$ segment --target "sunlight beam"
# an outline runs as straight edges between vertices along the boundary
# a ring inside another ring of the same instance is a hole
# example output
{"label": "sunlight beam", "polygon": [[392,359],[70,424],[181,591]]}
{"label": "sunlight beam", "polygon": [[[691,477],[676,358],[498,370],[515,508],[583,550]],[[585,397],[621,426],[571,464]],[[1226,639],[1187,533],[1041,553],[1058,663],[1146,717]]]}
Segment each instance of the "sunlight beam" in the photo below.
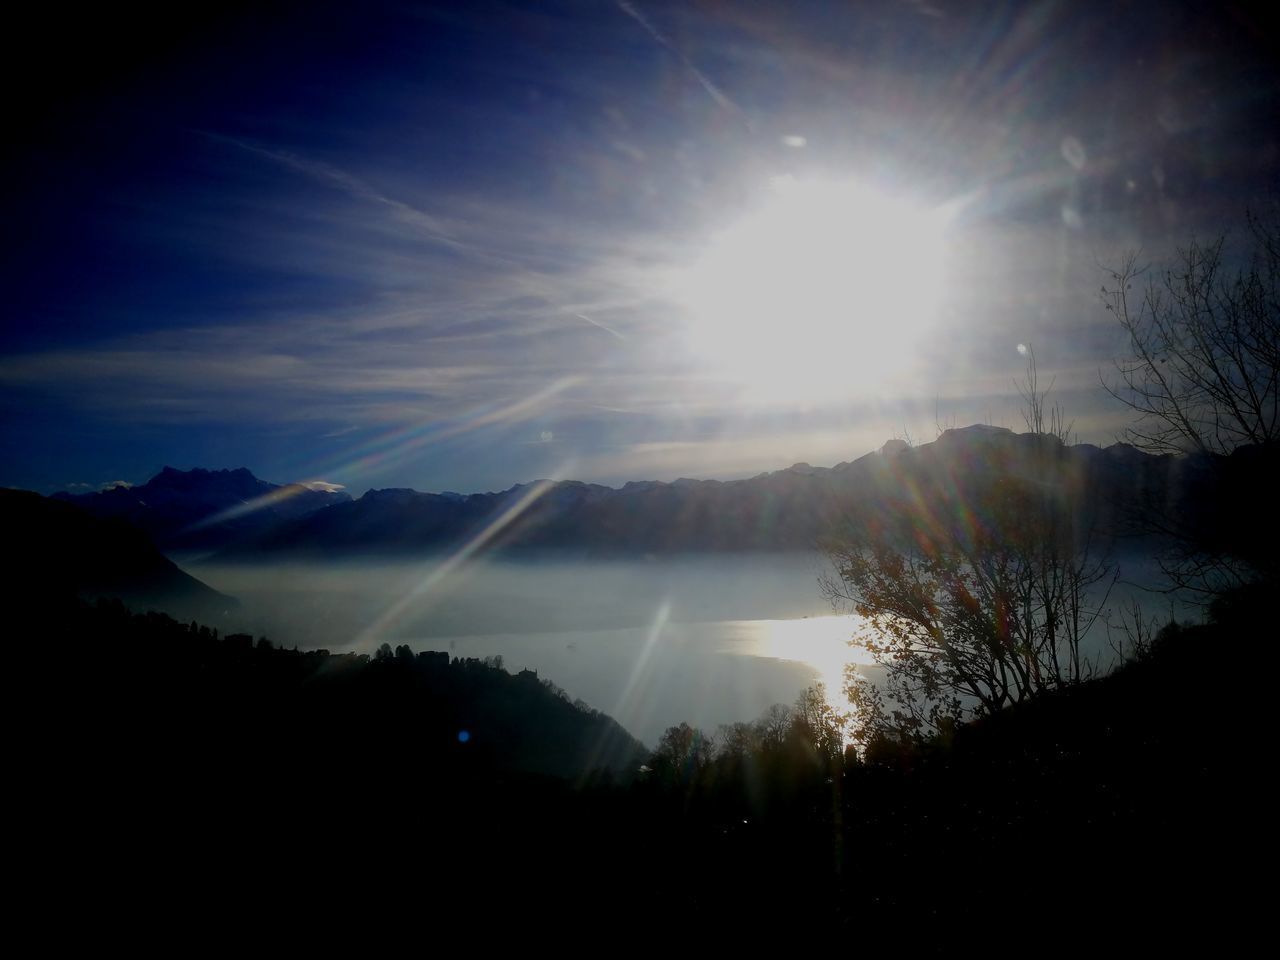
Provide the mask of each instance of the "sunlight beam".
{"label": "sunlight beam", "polygon": [[[444,563],[433,565],[429,573],[359,634],[354,645],[356,649],[363,649],[372,645],[384,636],[392,624],[417,600],[439,586],[511,524],[534,503],[554,487],[558,481],[553,479],[537,481],[513,504],[496,517],[469,541],[451,555]],[[567,468],[555,472],[557,476],[563,476],[567,472]]]}
{"label": "sunlight beam", "polygon": [[641,679],[652,657],[656,645],[669,621],[672,607],[670,600],[666,599],[658,606],[637,659],[631,671],[624,689],[610,714],[614,717],[631,717],[630,711],[634,702],[638,699]]}
{"label": "sunlight beam", "polygon": [[286,501],[300,494],[319,490],[332,491],[342,489],[342,485],[325,483],[321,481],[289,484],[205,517],[185,527],[180,533],[185,534],[227,522]]}

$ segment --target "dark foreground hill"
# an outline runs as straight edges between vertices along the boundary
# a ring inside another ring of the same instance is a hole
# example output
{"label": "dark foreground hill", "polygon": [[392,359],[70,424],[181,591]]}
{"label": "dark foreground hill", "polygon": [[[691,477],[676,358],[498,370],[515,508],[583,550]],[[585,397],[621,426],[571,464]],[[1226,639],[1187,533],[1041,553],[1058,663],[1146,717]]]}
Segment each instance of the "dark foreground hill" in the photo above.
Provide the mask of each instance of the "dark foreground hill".
{"label": "dark foreground hill", "polygon": [[996,910],[1013,929],[1043,930],[1046,915],[1061,917],[1061,936],[1095,942],[1103,930],[1125,932],[1153,943],[1206,936],[1224,945],[1244,936],[1265,894],[1236,862],[1273,830],[1263,795],[1263,702],[1236,680],[1224,654],[1237,645],[1250,646],[1273,629],[1257,595],[1238,609],[1222,609],[1217,621],[1204,626],[1167,628],[1148,655],[1107,677],[1052,693],[958,729],[954,738],[914,748],[885,745],[845,781],[850,800],[857,804],[862,858],[886,867],[878,900],[886,915],[908,922],[924,904],[931,922],[949,930],[981,928]]}
{"label": "dark foreground hill", "polygon": [[62,603],[74,597],[118,597],[134,608],[166,610],[176,616],[218,622],[237,602],[182,571],[155,548],[143,532],[120,520],[96,518],[75,505],[24,491],[4,489],[0,491],[0,527],[5,533],[5,593],[20,605],[38,605],[45,601]]}
{"label": "dark foreground hill", "polygon": [[1268,833],[1258,742],[1261,705],[1205,668],[1213,651],[1257,649],[1267,596],[1253,596],[1204,627],[1169,630],[1144,658],[1108,678],[1049,695],[931,742],[879,745],[868,754],[815,762],[803,742],[789,736],[680,759],[657,754],[635,778],[636,745],[604,717],[568,703],[531,677],[401,649],[369,659],[287,651],[107,605],[50,612],[15,704],[26,721],[17,742],[18,860],[29,889],[63,888],[69,874],[83,893],[76,914],[95,931],[245,930],[262,922],[290,936],[446,927],[474,938],[538,936],[544,930],[594,944],[621,937],[862,947],[894,944],[912,953],[1019,944],[1036,952],[1136,938],[1150,945],[1210,936],[1218,948],[1230,948],[1256,915],[1262,892],[1248,862],[1262,862]]}
{"label": "dark foreground hill", "polygon": [[[592,831],[582,799],[601,783],[633,779],[646,755],[641,745],[609,717],[576,703],[530,674],[511,675],[494,663],[452,660],[445,654],[388,649],[373,657],[278,649],[246,636],[226,636],[158,614],[131,614],[116,602],[77,603],[29,611],[11,623],[26,643],[8,706],[22,722],[13,744],[15,787],[9,796],[25,826],[9,860],[27,890],[73,889],[78,932],[115,930],[149,938],[178,926],[186,935],[247,926],[256,915],[291,924],[321,903],[338,910],[326,929],[355,904],[415,897],[421,922],[458,919],[442,897],[458,897],[460,909],[490,908],[509,917],[504,905],[540,898],[571,874],[585,852],[563,848],[561,840],[576,835],[603,860],[622,855]],[[525,888],[536,865],[544,887]]]}
{"label": "dark foreground hill", "polygon": [[282,791],[299,804],[336,797],[385,780],[426,787],[458,778],[526,774],[576,781],[599,773],[631,778],[645,758],[645,748],[611,718],[581,703],[570,702],[562,691],[527,670],[512,676],[498,660],[462,660],[440,653],[383,646],[374,656],[279,649],[268,641],[179,622],[161,613],[134,614],[117,601],[100,600],[93,605],[80,601],[52,613],[44,629],[71,686],[84,679],[89,685],[61,698],[67,715],[85,711],[113,730],[115,760],[163,758],[167,776],[183,769],[227,783],[248,776],[261,791]]}
{"label": "dark foreground hill", "polygon": [[213,549],[256,536],[275,526],[332,505],[350,501],[350,496],[342,491],[296,483],[281,485],[260,480],[247,469],[180,471],[168,466],[145,484],[77,495],[60,493],[54,497],[76,504],[99,518],[121,519],[146,532],[160,548],[169,551]]}

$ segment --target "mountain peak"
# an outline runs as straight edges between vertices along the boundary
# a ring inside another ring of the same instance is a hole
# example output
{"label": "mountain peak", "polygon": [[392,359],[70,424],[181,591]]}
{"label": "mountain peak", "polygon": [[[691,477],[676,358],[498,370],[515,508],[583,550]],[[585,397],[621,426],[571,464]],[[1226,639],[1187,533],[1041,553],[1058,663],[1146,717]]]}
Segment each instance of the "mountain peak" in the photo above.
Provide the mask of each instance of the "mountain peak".
{"label": "mountain peak", "polygon": [[286,488],[257,478],[248,468],[181,470],[167,464],[143,485],[76,495],[59,495],[59,499],[69,500],[101,518],[120,518],[139,527],[164,548],[201,549],[221,546],[233,539],[254,535],[285,520],[298,518],[333,504],[351,500],[348,494],[329,484],[293,484]]}
{"label": "mountain peak", "polygon": [[963,437],[984,437],[1007,436],[1011,437],[1016,435],[1010,428],[979,423],[975,423],[965,427],[951,428],[944,431],[939,438],[940,440],[951,439],[959,439]]}

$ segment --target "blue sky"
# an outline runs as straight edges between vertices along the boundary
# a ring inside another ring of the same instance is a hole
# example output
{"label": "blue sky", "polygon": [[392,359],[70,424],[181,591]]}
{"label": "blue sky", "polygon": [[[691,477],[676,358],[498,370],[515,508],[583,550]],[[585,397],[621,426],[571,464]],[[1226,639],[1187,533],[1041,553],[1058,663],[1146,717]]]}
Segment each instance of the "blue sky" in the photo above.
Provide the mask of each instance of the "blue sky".
{"label": "blue sky", "polygon": [[[931,440],[937,421],[1018,423],[1012,385],[1029,342],[1084,439],[1106,443],[1124,419],[1096,386],[1120,343],[1096,299],[1103,264],[1138,246],[1155,262],[1191,236],[1243,228],[1244,209],[1272,201],[1277,160],[1275,44],[1254,4],[1191,13],[1171,4],[1131,3],[1091,12],[1076,4],[867,3],[862,5],[602,2],[280,5],[270,10],[206,6],[156,22],[139,13],[33,19],[22,36],[38,66],[6,68],[23,89],[3,170],[5,320],[0,336],[0,484],[45,490],[145,478],[162,466],[249,467],[266,479],[475,491],[553,475],[595,480],[744,476],[803,460],[824,464],[858,456],[899,432]],[[922,208],[951,210],[940,309],[891,359],[875,353],[891,318],[848,307],[849,339],[805,332],[828,380],[834,346],[850,356],[849,376],[814,393],[737,380],[689,348],[690,311],[670,281],[765,202],[778,178],[820,183],[857,182]]]}

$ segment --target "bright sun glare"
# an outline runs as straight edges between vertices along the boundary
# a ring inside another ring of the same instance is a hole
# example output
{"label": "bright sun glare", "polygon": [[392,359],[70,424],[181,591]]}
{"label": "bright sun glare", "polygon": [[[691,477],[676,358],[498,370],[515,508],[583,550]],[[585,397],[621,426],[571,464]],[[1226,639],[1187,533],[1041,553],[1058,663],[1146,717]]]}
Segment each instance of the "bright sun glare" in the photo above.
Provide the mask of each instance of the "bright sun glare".
{"label": "bright sun glare", "polygon": [[907,367],[934,319],[943,287],[946,215],[857,184],[804,182],[785,177],[774,179],[769,198],[761,207],[715,239],[704,255],[678,282],[677,297],[689,313],[689,350],[715,374],[745,387],[748,397],[763,402],[808,402],[876,389]]}

